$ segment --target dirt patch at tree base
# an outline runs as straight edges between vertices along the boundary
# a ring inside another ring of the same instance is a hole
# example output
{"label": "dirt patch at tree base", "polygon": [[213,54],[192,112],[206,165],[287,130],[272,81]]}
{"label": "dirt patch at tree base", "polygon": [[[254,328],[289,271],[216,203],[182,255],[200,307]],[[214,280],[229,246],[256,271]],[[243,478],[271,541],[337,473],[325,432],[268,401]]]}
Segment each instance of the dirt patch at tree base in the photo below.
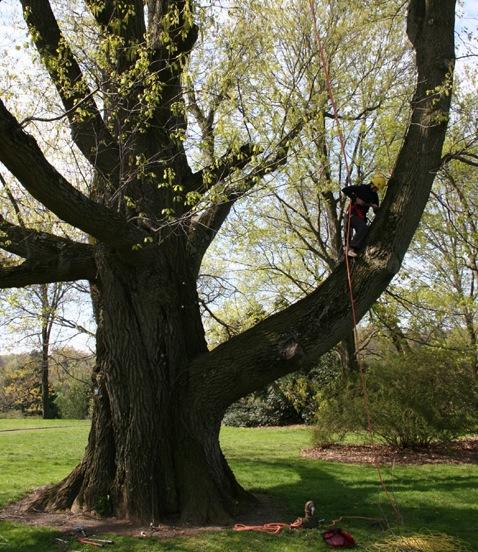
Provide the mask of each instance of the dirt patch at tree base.
{"label": "dirt patch at tree base", "polygon": [[301,450],[301,456],[306,458],[355,464],[386,464],[413,465],[436,464],[478,464],[478,438],[471,438],[454,442],[447,446],[431,446],[421,450],[409,449],[398,449],[384,445],[358,445],[338,444]]}
{"label": "dirt patch at tree base", "polygon": [[75,514],[71,512],[24,512],[15,504],[9,504],[0,513],[0,521],[23,524],[35,527],[49,527],[59,532],[59,538],[70,541],[80,535],[82,530],[88,536],[92,536],[108,534],[146,538],[154,537],[165,538],[193,535],[203,531],[223,529],[220,527],[209,527],[177,526],[171,523],[158,523],[153,528],[145,524],[137,524],[124,519],[114,518],[99,518],[92,515],[82,514]]}
{"label": "dirt patch at tree base", "polygon": [[[87,536],[102,535],[106,534],[122,536],[131,536],[141,538],[155,538],[164,539],[193,536],[205,532],[232,529],[233,523],[254,524],[260,524],[281,521],[288,521],[288,517],[283,506],[276,503],[269,495],[254,494],[258,501],[255,505],[237,515],[229,525],[212,525],[202,526],[182,525],[173,519],[160,520],[151,525],[135,523],[128,520],[116,518],[102,518],[91,515],[73,513],[69,511],[61,512],[35,512],[25,511],[25,505],[38,490],[17,502],[9,504],[0,511],[0,521],[29,525],[35,527],[48,527],[57,531],[59,539],[72,542],[79,533],[78,530],[83,530]],[[55,543],[61,545],[60,540]]]}

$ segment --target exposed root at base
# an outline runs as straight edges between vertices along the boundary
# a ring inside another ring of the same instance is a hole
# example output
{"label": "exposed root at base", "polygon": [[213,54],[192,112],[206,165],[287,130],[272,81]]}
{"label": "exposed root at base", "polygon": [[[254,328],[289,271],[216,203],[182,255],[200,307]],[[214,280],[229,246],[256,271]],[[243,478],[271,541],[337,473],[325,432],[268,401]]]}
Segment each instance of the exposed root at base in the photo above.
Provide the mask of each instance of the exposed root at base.
{"label": "exposed root at base", "polygon": [[176,516],[153,521],[153,527],[147,524],[136,523],[125,519],[113,518],[102,518],[92,513],[74,513],[70,510],[60,511],[39,511],[35,506],[42,497],[57,485],[39,488],[19,501],[8,505],[0,511],[0,521],[5,521],[35,526],[49,527],[58,531],[65,535],[72,535],[77,527],[83,527],[87,534],[102,534],[107,533],[128,536],[162,538],[172,538],[180,536],[191,536],[207,531],[217,531],[227,529],[237,522],[246,524],[257,523],[264,523],[279,519],[289,519],[290,515],[285,510],[283,506],[278,504],[268,495],[254,495],[257,499],[255,505],[238,515],[231,524],[197,525],[181,524]]}

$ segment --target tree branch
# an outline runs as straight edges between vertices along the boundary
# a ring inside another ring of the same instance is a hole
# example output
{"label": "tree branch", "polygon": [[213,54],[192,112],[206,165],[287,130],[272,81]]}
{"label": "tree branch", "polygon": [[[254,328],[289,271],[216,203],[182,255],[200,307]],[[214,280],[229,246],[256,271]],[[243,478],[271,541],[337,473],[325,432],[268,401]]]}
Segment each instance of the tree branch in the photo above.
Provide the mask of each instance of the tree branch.
{"label": "tree branch", "polygon": [[[207,117],[199,105],[194,88],[193,83],[188,83],[186,90],[186,95],[188,102],[188,108],[195,118],[201,130],[202,138],[204,145],[204,151],[209,164],[212,165],[214,158],[214,140],[213,125],[215,109],[211,108]],[[196,176],[197,181],[201,183],[201,178],[200,176],[193,175],[193,179]]]}
{"label": "tree branch", "polygon": [[0,289],[28,286],[34,284],[48,284],[54,282],[68,282],[76,280],[94,280],[96,277],[96,268],[93,257],[83,258],[74,257],[72,258],[64,259],[57,264],[50,265],[47,263],[31,263],[27,260],[19,266],[0,268]]}
{"label": "tree branch", "polygon": [[75,246],[69,249],[65,249],[60,255],[37,261],[25,261],[20,266],[0,267],[0,288],[24,287],[28,285],[49,283],[65,281],[73,281],[82,279],[93,280],[96,278],[96,267],[93,254],[92,253],[93,249],[79,248]]}
{"label": "tree branch", "polygon": [[0,172],[0,180],[5,189],[8,198],[15,212],[18,222],[21,227],[25,227],[25,224],[18,203],[11,190],[8,184]]}
{"label": "tree branch", "polygon": [[460,162],[474,167],[478,167],[478,155],[473,154],[468,152],[463,152],[453,153],[451,152],[442,157],[442,164],[444,165],[453,160],[461,161]]}
{"label": "tree branch", "polygon": [[80,100],[69,110],[60,114],[60,115],[52,117],[45,117],[29,116],[24,119],[20,122],[21,127],[24,128],[31,122],[53,122],[58,121],[72,114],[80,107],[98,92],[98,88],[89,93],[89,95],[85,97]]}
{"label": "tree branch", "polygon": [[[378,103],[377,105],[366,108],[356,116],[348,115],[337,115],[338,119],[349,121],[356,121],[361,119],[369,113],[377,110],[381,108],[381,103]],[[324,112],[324,117],[336,120],[335,119],[336,117],[334,114],[328,112]]]}
{"label": "tree branch", "polygon": [[[32,38],[43,62],[59,94],[63,104],[69,121],[73,139],[76,144],[88,161],[106,177],[116,181],[118,177],[118,146],[106,126],[75,58],[60,30],[48,0],[21,0],[25,20],[27,24]],[[77,110],[81,105],[81,113]]]}
{"label": "tree branch", "polygon": [[171,19],[176,21],[168,28],[169,34],[170,44],[174,46],[172,53],[176,57],[190,52],[196,42],[198,34],[198,26],[193,22],[191,11],[192,9],[190,0],[171,0],[167,2],[163,0],[147,0],[148,8],[148,36],[151,47],[157,50],[158,54],[167,54],[163,59],[168,59],[172,56],[166,52],[163,45],[161,45],[161,34],[164,30],[164,20],[166,15],[176,12],[177,16]]}
{"label": "tree branch", "polygon": [[[189,248],[196,274],[199,270],[202,259],[207,249],[229,214],[236,201],[247,194],[265,175],[271,173],[286,163],[291,140],[297,136],[303,126],[303,121],[297,125],[279,141],[274,152],[268,155],[247,175],[237,183],[226,188],[222,194],[223,201],[214,203],[200,214],[192,219],[190,229]],[[255,149],[251,144],[242,146],[243,153],[229,161],[223,158],[224,163],[220,165],[210,182],[214,182],[211,188],[221,182],[231,174],[233,170],[244,167],[251,159]],[[200,171],[203,179],[209,179],[210,172]]]}
{"label": "tree branch", "polygon": [[128,47],[134,43],[138,44],[143,42],[145,38],[144,4],[143,0],[125,0],[121,2],[116,2],[112,0],[105,0],[100,3],[96,0],[86,0],[86,3],[101,28],[111,34],[123,38],[125,46]]}
{"label": "tree branch", "polygon": [[233,171],[243,169],[251,160],[254,154],[260,153],[260,149],[252,144],[247,143],[240,146],[239,151],[229,151],[225,154],[213,164],[191,175],[190,179],[186,181],[185,185],[189,191],[195,191],[203,193],[210,189],[220,182],[225,180]]}
{"label": "tree branch", "polygon": [[0,160],[30,194],[63,220],[102,241],[121,247],[127,243],[137,243],[144,236],[137,228],[129,224],[111,210],[89,199],[76,189],[47,161],[35,140],[23,131],[18,122],[0,100]]}
{"label": "tree branch", "polygon": [[92,247],[87,244],[83,244],[45,232],[38,231],[10,223],[5,218],[0,215],[0,248],[26,259],[40,259],[54,255],[59,254],[66,249],[76,247],[79,254],[86,254],[87,250],[91,253]]}

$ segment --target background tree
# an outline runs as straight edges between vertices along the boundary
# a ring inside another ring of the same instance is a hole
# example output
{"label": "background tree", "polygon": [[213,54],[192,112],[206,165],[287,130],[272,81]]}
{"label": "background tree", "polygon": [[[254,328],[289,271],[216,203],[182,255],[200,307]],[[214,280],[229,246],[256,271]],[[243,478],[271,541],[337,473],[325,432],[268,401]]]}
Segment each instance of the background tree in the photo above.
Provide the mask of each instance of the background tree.
{"label": "background tree", "polygon": [[[87,357],[84,352],[65,347],[50,350],[49,365],[49,401],[48,410],[53,417],[85,419],[90,415],[91,389],[91,373],[94,359],[91,355]],[[41,382],[43,363],[42,354],[38,350],[27,353],[15,353],[0,356],[0,411],[2,416],[21,416],[38,415],[43,413],[42,381]]]}
{"label": "background tree", "polygon": [[91,376],[94,366],[95,360],[93,354],[85,355],[85,351],[79,351],[67,346],[55,349],[51,358],[54,369],[54,381],[53,386],[55,393],[55,403],[57,407],[61,418],[83,419],[91,417],[91,411],[93,391],[91,383]]}
{"label": "background tree", "polygon": [[69,341],[79,334],[95,337],[92,331],[83,325],[81,311],[73,313],[72,306],[76,308],[86,303],[85,291],[78,284],[62,282],[57,282],[50,284],[42,284],[25,288],[21,290],[10,290],[2,293],[3,306],[0,320],[3,331],[15,339],[13,346],[17,348],[23,343],[23,348],[27,347],[40,352],[41,358],[40,382],[42,393],[42,414],[44,418],[50,418],[52,414],[49,410],[51,403],[49,396],[50,385],[49,380],[51,351]]}
{"label": "background tree", "polygon": [[[318,45],[310,28],[310,8],[307,1],[292,13],[276,2],[270,2],[265,10],[253,2],[244,4],[230,25],[236,41],[238,28],[256,38],[265,69],[260,68],[260,77],[251,80],[241,68],[231,80],[236,83],[229,93],[239,97],[242,112],[249,115],[244,121],[249,133],[265,141],[270,134],[279,130],[284,114],[314,111],[315,117],[291,145],[286,167],[266,177],[258,191],[243,200],[240,208],[233,211],[221,231],[222,239],[216,240],[206,259],[205,271],[229,280],[236,291],[239,306],[243,298],[258,301],[271,313],[309,293],[334,269],[342,256],[342,231],[344,200],[340,195],[340,189],[352,182],[360,184],[378,167],[387,172],[391,171],[409,109],[405,99],[409,97],[411,68],[410,49],[399,26],[390,24],[403,15],[403,3],[373,4],[364,11],[360,5],[351,6],[335,2],[320,2],[317,9],[323,24],[323,35]],[[337,136],[337,128],[332,108],[329,104],[322,57],[325,53],[341,129],[344,136],[348,161],[346,166]],[[344,373],[358,370],[352,332],[339,347]],[[238,316],[220,300],[215,307],[223,323]],[[293,22],[297,12],[304,14],[300,26]],[[216,47],[230,43],[228,35]],[[243,50],[251,40],[247,34]],[[202,85],[201,96],[206,95]]]}
{"label": "background tree", "polygon": [[476,375],[477,371],[477,291],[478,287],[476,258],[478,249],[476,215],[478,205],[474,183],[477,173],[477,143],[476,112],[474,96],[466,86],[457,90],[452,115],[452,125],[446,142],[442,168],[436,180],[433,192],[410,250],[405,269],[372,311],[375,321],[382,325],[385,334],[391,338],[397,350],[403,352],[415,344],[430,347],[439,355],[441,350],[453,355],[459,352]]}
{"label": "background tree", "polygon": [[[42,417],[46,419],[53,417],[52,402],[49,395],[50,348],[59,340],[66,338],[65,332],[58,332],[59,328],[64,328],[93,336],[92,332],[76,321],[67,313],[68,305],[81,303],[81,295],[86,289],[77,283],[55,282],[50,284],[44,283],[21,290],[3,292],[1,296],[3,305],[0,322],[0,326],[6,331],[27,343],[28,347],[41,352],[41,361],[40,382],[42,398]],[[9,183],[0,173],[0,181],[2,185],[0,200],[3,214],[0,214],[0,233],[5,220],[3,215],[15,218],[19,228],[26,230],[27,225],[34,227],[40,224],[44,228],[57,226],[54,221],[47,223],[52,218],[39,213],[34,202],[27,201],[17,193],[15,182]],[[8,241],[8,229],[4,236]],[[7,256],[6,261],[12,261]]]}
{"label": "background tree", "polygon": [[[42,391],[42,416],[48,419],[53,414],[48,410],[53,404],[49,396],[50,351],[80,334],[94,336],[90,328],[84,327],[90,325],[88,290],[87,282],[54,282],[31,286],[21,289],[1,292],[2,306],[0,313],[0,325],[4,333],[10,337],[12,343],[6,350],[32,350],[41,352],[42,368],[39,373],[35,362],[30,364],[35,367],[34,377],[39,377]],[[18,105],[31,117],[23,121],[24,126],[35,125],[37,117],[49,130],[37,134],[45,156],[55,159],[80,187],[85,185],[85,168],[76,152],[72,150],[71,142],[65,135],[65,129],[62,123],[62,109],[58,107],[57,95],[51,88],[43,86],[37,70],[27,67],[16,73],[7,64],[4,68],[0,93],[14,105]],[[45,230],[76,239],[80,234],[46,209],[22,188],[12,175],[2,171],[0,175],[0,236],[7,238],[2,226],[5,220],[15,221],[20,228],[31,228]],[[15,256],[3,250],[2,255],[3,263],[13,264]],[[14,57],[25,47],[16,43]],[[18,41],[22,38],[14,29],[12,34]],[[16,63],[22,65],[25,61],[20,57]],[[77,312],[73,312],[75,304],[80,307]],[[11,8],[2,11],[7,14]],[[86,344],[86,338],[81,341]]]}
{"label": "background tree", "polygon": [[[34,507],[94,510],[107,500],[115,514],[146,520],[168,513],[179,513],[182,519],[200,522],[225,519],[248,495],[236,481],[220,449],[218,435],[222,415],[230,403],[288,373],[313,366],[317,358],[350,333],[352,325],[350,306],[346,300],[346,268],[340,263],[327,280],[302,299],[208,352],[195,285],[202,258],[236,202],[258,185],[267,174],[284,168],[292,144],[313,118],[314,111],[281,113],[282,123],[265,144],[247,132],[240,103],[232,103],[223,128],[232,132],[209,148],[209,158],[188,159],[189,139],[183,92],[189,87],[186,69],[199,36],[192,4],[188,0],[146,2],[112,0],[101,4],[88,0],[73,20],[54,15],[48,0],[21,0],[31,39],[63,104],[76,146],[90,164],[94,184],[79,190],[46,159],[38,145],[2,101],[0,105],[0,160],[24,189],[60,219],[82,231],[85,238],[76,240],[2,221],[2,249],[23,259],[1,269],[0,286],[7,287],[84,279],[92,281],[97,333],[96,389],[91,433],[84,459],[66,479],[33,499]],[[454,56],[454,0],[410,1],[406,31],[416,51],[417,77],[410,124],[395,164],[383,207],[370,232],[367,251],[354,265],[352,286],[358,318],[362,317],[396,274],[424,209],[441,156],[449,112]],[[90,39],[86,51],[73,40],[81,20]],[[219,121],[213,116],[209,141],[218,131]]]}
{"label": "background tree", "polygon": [[[17,412],[27,416],[38,416],[42,411],[41,362],[41,355],[36,352],[9,357],[2,359],[0,377],[1,386],[0,405],[0,411],[11,414]],[[48,410],[54,412],[54,404],[48,404]]]}

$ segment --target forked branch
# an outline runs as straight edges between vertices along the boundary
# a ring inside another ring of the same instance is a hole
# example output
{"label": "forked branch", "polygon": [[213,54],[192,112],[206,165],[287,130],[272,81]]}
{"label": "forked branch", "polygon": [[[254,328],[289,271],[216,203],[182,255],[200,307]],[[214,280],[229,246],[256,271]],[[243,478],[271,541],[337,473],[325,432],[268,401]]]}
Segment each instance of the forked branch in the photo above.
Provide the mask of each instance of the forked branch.
{"label": "forked branch", "polygon": [[88,198],[75,188],[47,161],[37,143],[32,136],[25,133],[18,122],[0,100],[0,160],[30,194],[61,219],[101,241],[120,246],[130,243],[135,243],[142,239],[143,235],[137,228],[123,220],[119,215]]}

